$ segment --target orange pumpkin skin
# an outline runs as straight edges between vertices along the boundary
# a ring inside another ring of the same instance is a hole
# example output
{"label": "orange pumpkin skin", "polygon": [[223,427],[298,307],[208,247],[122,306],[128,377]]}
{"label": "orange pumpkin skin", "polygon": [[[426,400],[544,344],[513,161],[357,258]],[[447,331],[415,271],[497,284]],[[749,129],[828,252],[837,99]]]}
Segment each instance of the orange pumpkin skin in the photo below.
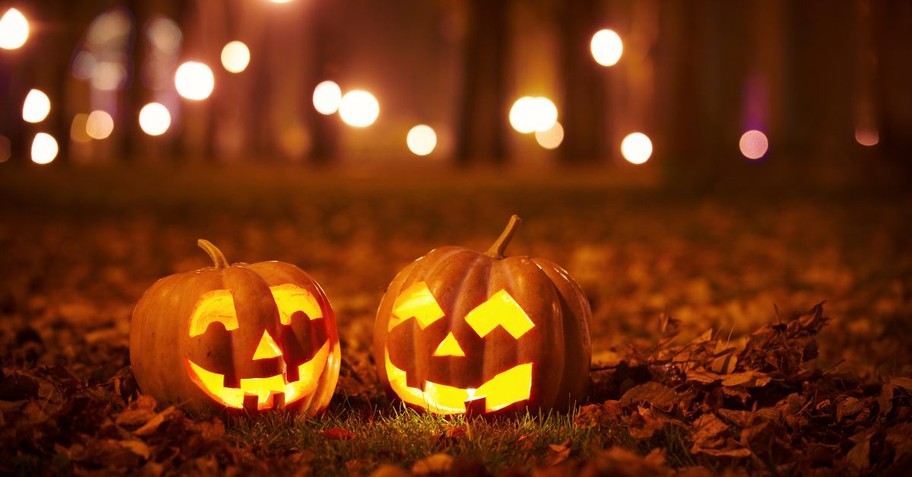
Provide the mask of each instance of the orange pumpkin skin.
{"label": "orange pumpkin skin", "polygon": [[[390,284],[381,302],[375,323],[374,355],[380,382],[391,396],[397,397],[411,406],[440,414],[497,414],[523,409],[566,409],[571,403],[584,401],[588,387],[591,352],[589,332],[590,307],[580,286],[558,265],[542,259],[525,257],[503,257],[503,250],[520,220],[515,215],[501,239],[485,254],[462,247],[450,246],[435,249],[403,269]],[[495,387],[507,387],[509,395],[493,396]]]}
{"label": "orange pumpkin skin", "polygon": [[285,409],[309,415],[317,414],[327,407],[338,379],[341,353],[333,310],[322,289],[309,275],[294,265],[277,261],[229,265],[219,250],[202,239],[200,244],[214,260],[216,266],[162,278],[146,291],[133,310],[130,334],[130,358],[133,371],[140,389],[158,400],[160,404],[178,404],[189,412],[218,411],[234,408],[254,412],[272,409]]}

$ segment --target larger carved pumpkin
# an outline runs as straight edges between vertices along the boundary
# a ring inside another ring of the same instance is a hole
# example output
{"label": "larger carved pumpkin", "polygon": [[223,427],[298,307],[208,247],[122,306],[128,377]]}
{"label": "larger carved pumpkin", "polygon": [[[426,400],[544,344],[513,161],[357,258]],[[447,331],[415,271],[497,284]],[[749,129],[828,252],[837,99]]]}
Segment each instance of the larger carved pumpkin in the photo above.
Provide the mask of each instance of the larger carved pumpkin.
{"label": "larger carved pumpkin", "polygon": [[411,406],[440,414],[474,413],[479,414],[501,413],[520,409],[565,408],[584,399],[588,384],[591,352],[588,323],[592,312],[583,292],[564,269],[546,260],[522,256],[505,258],[503,252],[521,220],[514,215],[505,231],[486,254],[451,245],[435,249],[403,269],[390,284],[379,307],[374,332],[374,352],[380,382],[388,392]]}
{"label": "larger carved pumpkin", "polygon": [[134,309],[130,334],[130,360],[139,388],[163,403],[179,403],[191,411],[231,409],[244,409],[252,412],[283,408],[312,415],[326,409],[339,377],[340,355],[339,340],[333,311],[322,289],[310,276],[294,265],[277,261],[229,265],[222,253],[208,241],[200,240],[199,244],[212,258],[215,267],[164,277],[147,290]]}

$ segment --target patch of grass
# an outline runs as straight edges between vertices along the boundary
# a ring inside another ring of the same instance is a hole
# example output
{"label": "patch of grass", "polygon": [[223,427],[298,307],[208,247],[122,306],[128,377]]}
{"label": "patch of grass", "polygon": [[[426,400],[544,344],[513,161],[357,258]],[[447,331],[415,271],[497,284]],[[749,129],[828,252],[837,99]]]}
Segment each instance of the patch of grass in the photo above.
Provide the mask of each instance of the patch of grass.
{"label": "patch of grass", "polygon": [[[232,420],[227,431],[239,444],[251,446],[253,453],[306,452],[304,457],[317,475],[335,475],[347,467],[355,467],[362,471],[369,471],[384,463],[409,468],[417,461],[436,453],[444,453],[456,459],[480,464],[494,474],[513,468],[527,471],[537,465],[558,459],[558,451],[565,442],[571,458],[587,459],[594,451],[616,445],[630,446],[632,442],[625,433],[597,428],[584,428],[574,425],[575,410],[568,413],[522,414],[517,416],[489,418],[443,417],[417,412],[405,407],[366,413],[348,409],[313,420],[284,414],[274,414],[255,419],[244,417]],[[350,438],[339,438],[340,430],[348,431],[342,435]]]}

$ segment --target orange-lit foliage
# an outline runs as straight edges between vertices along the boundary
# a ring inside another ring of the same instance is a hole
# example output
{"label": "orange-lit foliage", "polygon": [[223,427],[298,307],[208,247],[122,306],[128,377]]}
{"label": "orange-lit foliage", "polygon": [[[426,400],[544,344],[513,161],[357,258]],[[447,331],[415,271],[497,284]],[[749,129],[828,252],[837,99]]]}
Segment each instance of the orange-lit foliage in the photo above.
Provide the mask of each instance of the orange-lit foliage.
{"label": "orange-lit foliage", "polygon": [[503,412],[527,408],[563,408],[584,398],[588,382],[590,347],[588,324],[591,312],[583,292],[562,268],[545,260],[526,257],[504,257],[503,252],[520,221],[514,216],[501,236],[485,254],[462,247],[440,247],[403,269],[392,282],[382,300],[376,320],[374,350],[380,381],[389,393],[411,406],[440,414],[485,413]]}
{"label": "orange-lit foliage", "polygon": [[328,406],[339,375],[340,349],[333,311],[319,285],[303,271],[292,265],[280,262],[229,265],[220,251],[208,241],[200,240],[200,246],[213,258],[214,267],[167,277],[160,280],[146,292],[134,310],[130,336],[130,357],[135,376],[142,391],[155,397],[159,402],[181,403],[189,410],[233,408],[251,411],[284,408],[313,415]]}

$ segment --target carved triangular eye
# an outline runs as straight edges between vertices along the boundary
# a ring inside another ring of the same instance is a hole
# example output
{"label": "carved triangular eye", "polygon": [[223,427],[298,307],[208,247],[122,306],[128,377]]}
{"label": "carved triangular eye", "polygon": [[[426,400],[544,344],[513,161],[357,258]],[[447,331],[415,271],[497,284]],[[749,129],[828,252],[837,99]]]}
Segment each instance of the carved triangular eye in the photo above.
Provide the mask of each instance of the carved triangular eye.
{"label": "carved triangular eye", "polygon": [[282,351],[276,342],[268,332],[265,329],[263,335],[253,356],[253,360],[267,359],[282,356]]}
{"label": "carved triangular eye", "polygon": [[479,336],[484,337],[498,326],[501,326],[515,338],[519,338],[532,329],[535,325],[518,303],[513,299],[511,295],[502,289],[494,294],[486,301],[467,314],[465,320]]}
{"label": "carved triangular eye", "polygon": [[425,282],[418,282],[411,286],[400,294],[396,299],[393,305],[392,313],[393,315],[389,323],[388,329],[391,329],[403,322],[411,318],[415,318],[422,330],[432,323],[446,316]]}
{"label": "carved triangular eye", "polygon": [[451,331],[438,346],[432,356],[448,356],[463,357],[466,355]]}

